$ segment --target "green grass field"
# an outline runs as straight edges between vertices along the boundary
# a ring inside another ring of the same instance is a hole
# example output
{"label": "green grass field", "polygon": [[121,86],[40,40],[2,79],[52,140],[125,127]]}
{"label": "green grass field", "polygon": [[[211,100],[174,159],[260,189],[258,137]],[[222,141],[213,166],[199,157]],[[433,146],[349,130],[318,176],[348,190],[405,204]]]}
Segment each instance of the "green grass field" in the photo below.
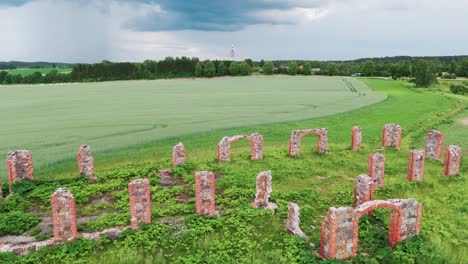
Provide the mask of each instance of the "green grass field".
{"label": "green grass field", "polygon": [[[40,169],[60,161],[74,157],[80,144],[90,144],[95,152],[109,151],[170,137],[217,129],[313,118],[345,112],[384,100],[385,94],[372,92],[364,83],[352,78],[314,77],[249,77],[247,78],[221,78],[209,80],[173,80],[113,82],[38,86],[16,86],[0,87],[0,112],[4,113],[0,135],[0,152],[5,154],[8,150],[19,149],[27,149],[33,151],[35,168]],[[1,176],[5,177],[5,166],[0,162]]]}
{"label": "green grass field", "polygon": [[[269,124],[259,125],[239,122],[236,128],[213,127],[211,132],[182,131],[174,137],[158,139],[144,144],[116,149],[103,150],[94,145],[98,182],[92,185],[79,178],[74,157],[37,169],[37,181],[15,185],[16,193],[0,204],[0,215],[8,220],[13,211],[30,212],[40,216],[50,216],[50,195],[57,187],[68,187],[76,198],[78,217],[100,217],[80,223],[79,231],[87,232],[129,223],[128,195],[127,184],[129,180],[145,177],[151,180],[152,210],[153,225],[145,225],[139,230],[126,232],[113,242],[103,238],[97,242],[82,239],[60,246],[43,249],[26,257],[17,257],[10,254],[0,254],[0,262],[9,263],[190,263],[345,263],[340,261],[321,260],[315,256],[320,245],[320,226],[324,215],[330,206],[351,206],[353,201],[353,185],[356,176],[367,172],[367,155],[380,148],[381,130],[385,123],[399,123],[403,129],[403,141],[401,150],[387,149],[380,152],[387,156],[385,186],[376,191],[374,199],[415,198],[423,204],[423,216],[420,236],[406,240],[392,250],[387,241],[389,211],[382,209],[374,211],[373,217],[363,217],[360,222],[358,256],[351,263],[464,263],[467,258],[468,226],[466,180],[468,135],[464,121],[467,117],[466,97],[443,96],[439,90],[430,91],[416,90],[404,82],[373,79],[364,81],[378,93],[388,95],[386,100],[344,113],[316,118],[301,115],[297,121],[271,119],[260,122]],[[446,135],[445,145],[456,143],[464,148],[460,175],[448,178],[443,176],[443,162],[426,160],[424,183],[406,182],[408,155],[410,148],[424,148],[424,133],[430,129],[441,129]],[[219,217],[195,216],[193,177],[196,170],[210,170],[221,176],[217,183],[216,205],[223,214]],[[232,162],[220,165],[216,163],[216,145],[222,136],[254,132],[261,132],[265,140],[264,160],[251,162],[247,142],[235,143],[232,148]],[[287,157],[287,144],[292,129],[327,127],[329,131],[329,151],[325,156],[315,153],[316,137],[304,137],[300,158]],[[262,170],[271,170],[273,175],[273,191],[271,200],[279,205],[277,213],[250,207],[255,195],[255,176]],[[159,183],[158,169],[170,168],[171,147],[180,141],[187,147],[188,164],[172,170],[173,174],[185,184],[164,190]],[[311,238],[303,239],[290,235],[283,227],[287,214],[287,203],[297,202],[301,208],[301,228]],[[359,124],[363,129],[363,149],[357,153],[349,150],[351,127]],[[30,225],[22,229],[42,240],[52,235],[34,227],[38,220],[27,220]],[[287,91],[296,89],[290,84],[295,78],[271,78],[272,83],[287,80],[281,87]],[[223,80],[199,80],[200,89],[210,82]],[[252,81],[248,78],[227,79],[234,82]],[[249,89],[239,85],[245,90],[238,98],[246,98]],[[179,194],[191,197],[186,201],[178,201]],[[76,122],[80,121],[80,115],[68,117]],[[0,224],[0,233],[8,229]],[[312,96],[302,100],[306,101],[315,100]],[[64,98],[57,90],[56,98]],[[58,126],[57,137],[62,136]],[[280,99],[288,100],[283,93]],[[218,105],[230,105],[229,101]],[[248,116],[248,111],[240,115]]]}
{"label": "green grass field", "polygon": [[39,72],[43,74],[44,75],[52,71],[52,70],[56,70],[60,73],[70,73],[72,70],[72,68],[65,68],[60,67],[62,68],[19,68],[21,69],[8,70],[8,73],[11,74],[19,74],[23,76],[25,76],[33,74],[35,72]]}

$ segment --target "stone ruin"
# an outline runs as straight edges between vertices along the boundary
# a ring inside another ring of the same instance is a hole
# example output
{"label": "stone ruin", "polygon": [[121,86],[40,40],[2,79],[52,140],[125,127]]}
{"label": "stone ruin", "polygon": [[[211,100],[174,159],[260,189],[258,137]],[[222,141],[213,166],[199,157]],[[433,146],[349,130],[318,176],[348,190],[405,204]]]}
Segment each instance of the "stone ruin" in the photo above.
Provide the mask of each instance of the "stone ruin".
{"label": "stone ruin", "polygon": [[94,173],[94,160],[89,146],[85,144],[86,145],[81,145],[78,152],[77,157],[79,169],[79,173],[88,177],[88,179],[92,182],[96,180],[96,177]]}
{"label": "stone ruin", "polygon": [[212,215],[216,215],[215,206],[215,177],[213,173],[208,171],[198,171],[195,176],[195,183],[196,213],[199,214]]}
{"label": "stone ruin", "polygon": [[288,215],[286,223],[286,227],[289,232],[300,237],[307,238],[308,236],[303,232],[299,226],[300,222],[300,217],[299,219],[300,213],[300,207],[295,203],[289,203],[288,206]]}
{"label": "stone ruin", "polygon": [[64,242],[73,240],[78,237],[76,218],[75,199],[71,193],[65,188],[61,188],[53,193],[51,197],[52,211],[53,225],[54,237],[54,241],[60,242]]}
{"label": "stone ruin", "polygon": [[16,181],[19,180],[28,179],[33,180],[34,178],[33,168],[32,153],[27,150],[17,150],[8,152],[6,163],[7,172],[8,176],[8,182],[10,186]]}
{"label": "stone ruin", "polygon": [[386,124],[383,129],[382,144],[382,148],[393,147],[399,149],[400,149],[402,137],[402,129],[399,125],[395,124]]}
{"label": "stone ruin", "polygon": [[301,140],[305,135],[313,134],[318,135],[317,151],[320,153],[325,153],[328,149],[328,130],[325,128],[317,128],[317,129],[295,130],[294,129],[291,133],[291,137],[289,143],[289,150],[288,152],[289,156],[296,156],[300,154],[300,150]]}
{"label": "stone ruin", "polygon": [[269,201],[270,195],[272,191],[272,176],[271,171],[263,171],[258,174],[256,178],[256,195],[255,200],[252,204],[253,208],[257,208],[261,207],[270,210],[274,210],[278,208],[277,205]]}
{"label": "stone ruin", "polygon": [[264,141],[262,135],[258,133],[256,133],[249,135],[238,135],[231,137],[223,137],[218,144],[218,163],[226,162],[230,161],[231,152],[230,148],[231,144],[241,139],[245,139],[251,141],[251,148],[250,146],[251,154],[251,160],[259,160],[263,159],[263,143]]}
{"label": "stone ruin", "polygon": [[460,162],[462,154],[462,150],[461,147],[454,145],[450,145],[446,150],[444,173],[445,176],[453,176],[458,174],[460,170]]}
{"label": "stone ruin", "polygon": [[422,211],[422,205],[418,203],[415,199],[393,199],[389,200],[377,200],[365,202],[355,208],[349,207],[341,207],[339,208],[331,207],[328,211],[322,224],[321,235],[320,255],[324,258],[346,259],[357,256],[358,244],[358,230],[360,217],[378,208],[388,208],[393,210],[390,216],[390,223],[388,239],[391,246],[395,247],[396,243],[403,241],[405,239],[419,234]]}
{"label": "stone ruin", "polygon": [[173,147],[172,154],[172,163],[173,167],[176,167],[181,164],[185,163],[186,159],[186,154],[184,145],[181,143],[179,143]]}
{"label": "stone ruin", "polygon": [[424,150],[411,150],[410,153],[409,161],[408,166],[408,173],[407,180],[410,181],[418,181],[422,182],[423,180],[424,174],[425,152]]}
{"label": "stone ruin", "polygon": [[4,198],[3,197],[3,193],[2,188],[3,184],[2,186],[2,180],[0,176],[0,202],[2,202]]}
{"label": "stone ruin", "polygon": [[374,191],[373,183],[373,179],[367,175],[363,174],[362,174],[357,177],[355,181],[354,192],[354,202],[353,207],[356,207],[366,202],[374,200],[373,199],[373,189]]}
{"label": "stone ruin", "polygon": [[351,148],[351,150],[356,151],[360,150],[362,142],[362,128],[358,126],[354,126],[352,129]]}
{"label": "stone ruin", "polygon": [[425,149],[426,157],[429,158],[439,160],[442,158],[442,154],[444,138],[444,133],[435,130],[431,130],[426,133],[426,145]]}
{"label": "stone ruin", "polygon": [[148,179],[138,179],[131,181],[128,185],[130,201],[130,220],[132,229],[137,229],[141,222],[149,224],[151,223],[151,205],[150,184]]}
{"label": "stone ruin", "polygon": [[374,188],[378,188],[383,187],[384,183],[385,169],[385,156],[379,153],[373,153],[375,154],[370,154],[368,157],[368,174],[373,180],[373,182]]}

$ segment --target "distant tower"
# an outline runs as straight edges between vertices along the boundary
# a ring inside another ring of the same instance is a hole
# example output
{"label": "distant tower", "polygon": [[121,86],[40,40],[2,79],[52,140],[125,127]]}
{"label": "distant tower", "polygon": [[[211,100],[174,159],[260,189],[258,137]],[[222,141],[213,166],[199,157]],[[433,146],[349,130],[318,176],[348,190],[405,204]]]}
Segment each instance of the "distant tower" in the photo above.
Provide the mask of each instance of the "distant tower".
{"label": "distant tower", "polygon": [[234,46],[233,44],[230,51],[230,59],[233,60],[234,60],[235,55]]}

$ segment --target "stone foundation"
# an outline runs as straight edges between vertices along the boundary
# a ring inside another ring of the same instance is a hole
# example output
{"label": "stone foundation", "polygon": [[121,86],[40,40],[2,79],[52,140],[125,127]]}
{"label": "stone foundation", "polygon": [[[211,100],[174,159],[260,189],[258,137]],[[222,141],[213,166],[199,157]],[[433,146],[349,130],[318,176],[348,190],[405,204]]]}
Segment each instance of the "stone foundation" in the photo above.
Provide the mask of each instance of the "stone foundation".
{"label": "stone foundation", "polygon": [[148,179],[138,179],[131,181],[128,185],[130,201],[130,206],[131,228],[134,229],[138,228],[138,227],[141,222],[149,224],[151,223],[151,205],[150,184]]}
{"label": "stone foundation", "polygon": [[462,150],[461,147],[454,145],[450,145],[446,150],[445,162],[444,173],[445,176],[453,176],[459,174],[460,168],[460,163],[462,154]]}
{"label": "stone foundation", "polygon": [[255,133],[250,135],[239,135],[231,137],[223,137],[218,144],[218,163],[229,162],[231,154],[230,148],[232,143],[236,142],[237,140],[244,139],[251,142],[250,152],[251,150],[251,160],[259,160],[263,159],[263,143],[264,141],[262,135],[258,133]]}
{"label": "stone foundation", "polygon": [[75,200],[72,194],[65,188],[60,188],[51,196],[52,212],[53,223],[54,237],[54,241],[64,242],[76,239],[78,236],[76,220]]}
{"label": "stone foundation", "polygon": [[96,177],[94,173],[94,160],[89,146],[87,145],[81,145],[78,152],[77,157],[79,169],[79,173],[83,175],[87,176],[90,181],[95,181]]}
{"label": "stone foundation", "polygon": [[363,174],[362,174],[357,177],[355,181],[354,192],[354,202],[353,207],[356,207],[366,202],[374,200],[373,199],[373,179],[367,175]]}
{"label": "stone foundation", "polygon": [[339,208],[331,207],[327,213],[322,224],[320,255],[324,258],[346,259],[357,256],[358,244],[358,230],[360,217],[378,208],[388,208],[393,210],[390,216],[389,238],[389,244],[393,247],[399,242],[405,239],[419,234],[421,221],[422,207],[415,199],[394,199],[386,201],[377,200],[366,202],[354,208],[348,207],[343,207]]}
{"label": "stone foundation", "polygon": [[375,153],[368,156],[368,174],[373,180],[374,189],[375,188],[379,188],[383,187],[384,183],[385,169],[385,156],[381,154],[377,153]]}
{"label": "stone foundation", "polygon": [[289,232],[300,237],[307,238],[307,237],[301,229],[299,225],[300,223],[300,217],[299,219],[300,213],[300,207],[295,203],[290,202],[288,206],[288,217],[286,223],[286,227]]}
{"label": "stone foundation", "polygon": [[425,150],[426,154],[426,158],[429,158],[439,160],[442,158],[442,153],[444,138],[444,133],[435,130],[431,130],[426,133],[426,145]]}
{"label": "stone foundation", "polygon": [[362,142],[362,128],[358,126],[354,126],[352,129],[351,148],[351,150],[357,151],[360,150]]}
{"label": "stone foundation", "polygon": [[408,173],[407,180],[410,181],[418,181],[422,182],[423,180],[424,174],[425,152],[424,150],[411,150],[410,153],[409,161],[408,166]]}
{"label": "stone foundation", "polygon": [[196,173],[195,178],[195,183],[196,213],[199,214],[212,215],[216,215],[215,206],[215,175],[211,172],[205,171],[201,171]]}
{"label": "stone foundation", "polygon": [[32,153],[27,150],[17,150],[8,152],[6,163],[7,172],[8,176],[8,182],[10,186],[16,181],[19,180],[28,179],[33,180],[34,178],[33,168]]}
{"label": "stone foundation", "polygon": [[265,171],[259,173],[256,179],[256,196],[255,200],[252,204],[253,208],[258,208],[260,207],[271,210],[277,209],[277,205],[269,201],[270,195],[272,191],[272,178],[271,171]]}
{"label": "stone foundation", "polygon": [[402,136],[402,130],[400,126],[396,124],[386,124],[383,129],[382,144],[382,148],[393,147],[399,149],[400,149]]}
{"label": "stone foundation", "polygon": [[182,143],[179,143],[173,147],[172,154],[172,163],[173,167],[176,167],[181,164],[185,163],[186,159],[186,155],[185,148]]}
{"label": "stone foundation", "polygon": [[306,135],[313,134],[318,135],[317,151],[320,153],[325,153],[328,149],[328,130],[325,128],[322,128],[318,129],[295,130],[294,129],[291,133],[291,137],[289,143],[289,150],[288,152],[289,156],[296,156],[300,154],[301,139]]}

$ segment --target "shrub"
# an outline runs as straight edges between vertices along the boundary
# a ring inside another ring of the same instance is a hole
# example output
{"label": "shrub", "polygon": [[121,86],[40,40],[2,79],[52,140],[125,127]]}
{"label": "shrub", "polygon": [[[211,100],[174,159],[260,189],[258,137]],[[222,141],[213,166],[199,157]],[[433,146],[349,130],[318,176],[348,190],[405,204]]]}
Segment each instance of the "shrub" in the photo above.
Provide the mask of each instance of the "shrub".
{"label": "shrub", "polygon": [[9,235],[19,235],[23,233],[28,229],[34,226],[40,222],[40,219],[36,216],[30,213],[26,213],[19,211],[11,211],[13,212],[4,213],[0,214],[0,236]]}
{"label": "shrub", "polygon": [[450,87],[450,91],[455,94],[459,94],[463,95],[468,93],[468,86],[466,86],[462,84],[451,84]]}
{"label": "shrub", "polygon": [[263,68],[263,73],[267,75],[269,75],[273,74],[273,63],[270,61],[268,61],[264,63]]}
{"label": "shrub", "polygon": [[27,179],[23,179],[25,180],[16,181],[13,183],[11,188],[13,193],[20,195],[26,194],[27,193],[35,189],[36,188],[35,183]]}
{"label": "shrub", "polygon": [[298,64],[294,61],[290,61],[288,64],[288,74],[291,75],[296,75],[298,71]]}

